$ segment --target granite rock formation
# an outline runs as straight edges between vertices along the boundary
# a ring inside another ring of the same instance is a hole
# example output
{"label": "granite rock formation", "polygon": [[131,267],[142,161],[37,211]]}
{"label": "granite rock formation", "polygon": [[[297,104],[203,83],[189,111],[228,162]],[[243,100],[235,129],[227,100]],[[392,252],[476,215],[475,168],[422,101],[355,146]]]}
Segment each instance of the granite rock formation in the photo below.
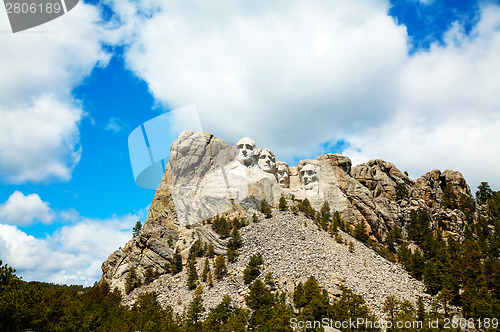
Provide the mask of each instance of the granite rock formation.
{"label": "granite rock formation", "polygon": [[[388,232],[396,225],[406,232],[412,210],[425,210],[430,213],[433,229],[440,228],[459,239],[462,235],[467,218],[477,219],[478,212],[469,187],[460,172],[432,170],[414,181],[390,162],[377,159],[353,167],[350,158],[339,154],[324,154],[315,159],[301,160],[297,166],[289,167],[286,163],[274,160],[274,155],[269,149],[259,149],[253,140],[244,137],[233,147],[208,133],[197,133],[186,131],[172,144],[170,158],[163,179],[158,187],[142,230],[122,248],[112,253],[102,266],[104,280],[123,291],[127,274],[133,266],[139,278],[144,279],[148,267],[162,275],[155,287],[171,283],[175,278],[164,274],[165,264],[172,261],[173,252],[178,249],[185,263],[192,245],[199,239],[203,244],[213,244],[217,254],[226,253],[227,239],[221,239],[205,221],[219,214],[239,215],[250,220],[253,213],[258,212],[259,203],[264,200],[273,207],[277,207],[281,196],[289,201],[307,199],[317,211],[327,201],[331,209],[340,213],[342,219],[353,225],[363,223],[374,241],[384,242]],[[247,227],[250,232],[259,228],[259,240],[252,233],[242,234],[246,242],[242,250],[243,256],[262,249],[254,241],[265,243],[279,222],[292,230],[305,221],[277,211],[269,223],[268,235],[264,223]],[[361,282],[349,273],[347,265],[340,270],[333,267],[324,273],[331,273],[370,299],[379,296],[366,277]],[[407,282],[408,275],[380,261],[381,257],[371,259],[367,251],[365,262],[374,268],[378,265],[401,276],[393,280],[393,285]],[[298,276],[279,267],[277,257],[276,266],[266,267],[281,278],[283,290],[292,287]],[[267,249],[278,257],[287,256],[287,247],[294,245],[280,233],[273,238],[276,247]],[[335,251],[336,245],[330,244],[324,256],[311,256],[312,264],[333,264],[331,250]],[[322,234],[303,239],[312,248],[323,245]],[[469,214],[457,208],[459,200],[469,202]],[[238,280],[226,292],[235,295],[240,294]],[[240,276],[241,264],[236,262],[232,272],[236,281]],[[412,297],[423,289],[416,281],[409,281],[416,290]],[[365,272],[353,262],[352,271]],[[372,308],[380,308],[380,303],[373,299]],[[312,273],[307,268],[296,273]],[[299,262],[289,262],[298,268]],[[333,285],[330,291],[335,292]]]}

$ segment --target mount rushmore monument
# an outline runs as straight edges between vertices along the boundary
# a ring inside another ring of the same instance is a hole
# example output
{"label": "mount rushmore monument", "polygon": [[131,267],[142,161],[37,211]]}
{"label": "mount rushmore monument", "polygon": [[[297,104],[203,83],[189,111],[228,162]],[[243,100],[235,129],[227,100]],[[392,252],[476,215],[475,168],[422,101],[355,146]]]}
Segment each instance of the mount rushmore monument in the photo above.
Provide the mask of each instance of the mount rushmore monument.
{"label": "mount rushmore monument", "polygon": [[308,199],[314,209],[319,210],[326,201],[332,211],[338,212],[343,220],[352,225],[364,224],[367,232],[374,241],[384,242],[389,231],[396,225],[405,232],[412,211],[424,209],[428,212],[434,229],[438,228],[449,234],[458,238],[462,236],[468,218],[477,219],[478,211],[476,206],[467,217],[462,210],[444,208],[442,204],[444,192],[451,192],[457,197],[474,201],[470,189],[460,172],[432,170],[415,180],[410,178],[392,163],[377,159],[353,167],[349,158],[340,154],[324,154],[315,159],[301,160],[295,167],[276,160],[272,151],[260,147],[250,138],[244,137],[234,145],[230,145],[209,133],[184,131],[171,146],[169,160],[162,180],[157,189],[144,225],[138,235],[133,237],[125,246],[112,253],[102,265],[103,275],[101,280],[107,280],[111,286],[123,289],[125,277],[131,267],[135,267],[138,275],[142,277],[149,266],[161,274],[166,263],[170,263],[176,249],[186,259],[193,242],[198,241],[214,244],[216,254],[225,254],[226,242],[220,238],[205,220],[224,213],[237,213],[250,220],[254,212],[258,212],[262,199],[274,207],[278,207],[280,198],[284,197],[292,205],[297,200]]}
{"label": "mount rushmore monument", "polygon": [[252,201],[257,202],[264,200],[272,206],[277,206],[281,197],[303,199],[308,198],[313,207],[319,208],[325,200],[337,207],[339,212],[346,212],[347,199],[347,191],[340,186],[338,180],[340,176],[332,166],[330,158],[334,158],[337,166],[348,167],[343,171],[348,171],[350,167],[350,160],[340,155],[326,155],[327,159],[303,160],[296,167],[290,167],[286,162],[276,161],[274,153],[268,149],[258,147],[254,140],[248,137],[241,138],[234,146],[230,146],[219,140],[215,144],[210,142],[211,137],[203,133],[184,132],[172,146],[170,160],[165,175],[171,191],[179,222],[183,226],[196,224],[206,219],[233,209],[237,204],[248,204]]}

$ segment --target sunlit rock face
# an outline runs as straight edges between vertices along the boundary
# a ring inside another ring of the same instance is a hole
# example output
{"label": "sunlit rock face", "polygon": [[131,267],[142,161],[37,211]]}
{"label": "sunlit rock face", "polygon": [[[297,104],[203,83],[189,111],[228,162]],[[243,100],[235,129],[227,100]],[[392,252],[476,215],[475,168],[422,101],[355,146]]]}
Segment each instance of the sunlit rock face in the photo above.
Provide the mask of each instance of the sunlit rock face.
{"label": "sunlit rock face", "polygon": [[290,183],[290,172],[288,164],[285,162],[278,161],[276,164],[276,168],[277,168],[276,172],[277,178],[279,183],[282,188],[288,188]]}
{"label": "sunlit rock face", "polygon": [[[249,220],[253,212],[257,212],[259,201],[263,200],[277,208],[281,196],[287,198],[289,205],[298,204],[298,200],[308,199],[314,209],[319,210],[326,201],[332,212],[338,212],[344,221],[354,225],[363,222],[373,240],[384,241],[388,231],[396,225],[403,230],[410,224],[411,210],[425,210],[430,214],[432,229],[439,228],[455,238],[463,237],[467,217],[476,220],[480,212],[465,180],[460,172],[447,170],[443,172],[436,170],[426,173],[416,180],[411,179],[390,162],[375,159],[353,167],[350,159],[340,154],[324,154],[315,159],[301,160],[298,165],[289,167],[287,163],[275,160],[273,152],[265,148],[260,149],[252,139],[247,137],[240,139],[236,145],[230,145],[209,133],[184,131],[171,146],[170,158],[163,178],[157,189],[142,230],[121,249],[114,252],[102,265],[104,280],[123,291],[127,274],[131,267],[136,268],[137,275],[144,280],[145,271],[150,267],[162,273],[167,262],[171,262],[173,252],[178,248],[186,261],[191,245],[197,240],[214,245],[216,253],[223,254],[228,250],[225,243],[204,220],[222,213],[246,213]],[[472,202],[472,213],[468,217],[459,209],[444,208],[442,202],[445,191]],[[286,212],[277,218],[286,218]]]}
{"label": "sunlit rock face", "polygon": [[238,141],[236,145],[238,150],[237,158],[235,159],[245,166],[251,166],[255,164],[258,157],[257,145],[252,139],[247,137],[243,137]]}
{"label": "sunlit rock face", "polygon": [[275,174],[276,170],[276,163],[274,154],[268,149],[260,149],[259,157],[258,162],[259,167],[265,172],[273,174]]}

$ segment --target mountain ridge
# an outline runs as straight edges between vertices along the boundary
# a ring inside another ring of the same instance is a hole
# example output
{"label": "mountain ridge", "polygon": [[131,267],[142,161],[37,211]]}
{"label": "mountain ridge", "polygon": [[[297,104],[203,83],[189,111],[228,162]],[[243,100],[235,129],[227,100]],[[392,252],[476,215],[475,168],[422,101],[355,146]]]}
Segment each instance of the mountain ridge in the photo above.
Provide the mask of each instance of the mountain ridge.
{"label": "mountain ridge", "polygon": [[[259,212],[261,202],[265,201],[272,206],[277,218],[281,218],[284,212],[278,211],[278,202],[282,196],[291,207],[307,200],[318,219],[320,210],[326,201],[334,214],[338,212],[339,220],[345,221],[349,228],[364,227],[372,242],[386,244],[391,230],[399,229],[403,238],[407,239],[412,211],[425,211],[429,214],[431,230],[439,230],[457,239],[463,238],[465,225],[476,220],[481,213],[463,176],[457,171],[444,171],[434,170],[426,173],[416,180],[412,180],[392,163],[377,158],[353,167],[349,158],[339,154],[324,154],[315,159],[301,160],[297,166],[288,167],[286,163],[275,161],[272,152],[266,149],[259,149],[251,139],[244,138],[234,146],[230,146],[209,133],[183,132],[172,145],[170,158],[163,178],[155,193],[147,218],[140,232],[127,243],[124,248],[114,251],[102,265],[103,275],[100,282],[105,281],[125,294],[126,283],[132,267],[140,280],[150,279],[151,269],[158,276],[158,280],[168,279],[170,275],[168,269],[177,251],[182,256],[183,264],[187,265],[191,249],[197,240],[206,245],[212,244],[216,255],[226,255],[229,240],[221,238],[211,227],[209,222],[215,215],[228,214],[246,220],[253,228],[252,215],[256,213],[262,218],[267,222],[265,215]],[[373,310],[380,312],[382,299],[371,301],[375,287],[368,291],[350,284],[354,291],[362,292]],[[241,279],[241,262],[247,259],[246,248],[252,245],[247,239],[239,252],[245,254],[236,259],[235,272]],[[361,244],[343,232],[341,237],[355,244],[355,253]],[[129,304],[135,293],[148,287],[144,285],[124,301]],[[420,283],[418,294],[425,297],[423,284]],[[287,282],[295,285],[299,277],[295,276]],[[319,236],[314,236],[309,240],[317,241],[328,232]],[[405,271],[401,278],[411,278]],[[413,294],[410,300],[414,303],[417,295]],[[333,245],[334,234],[330,232],[330,238]],[[299,217],[289,213],[289,219]],[[284,286],[283,291],[293,292]],[[173,286],[162,283],[168,289]],[[155,288],[161,294],[161,286]],[[232,290],[233,296],[241,297]],[[163,301],[170,306],[174,303]],[[319,223],[313,227],[321,228]]]}

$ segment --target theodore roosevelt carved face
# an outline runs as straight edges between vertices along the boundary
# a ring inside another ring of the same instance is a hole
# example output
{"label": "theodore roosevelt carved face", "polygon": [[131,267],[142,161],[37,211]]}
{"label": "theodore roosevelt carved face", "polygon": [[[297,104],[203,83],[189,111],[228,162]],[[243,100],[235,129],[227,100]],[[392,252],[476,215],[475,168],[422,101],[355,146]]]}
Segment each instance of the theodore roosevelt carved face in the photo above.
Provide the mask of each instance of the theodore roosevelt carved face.
{"label": "theodore roosevelt carved face", "polygon": [[316,171],[313,165],[311,164],[305,164],[301,169],[299,173],[300,179],[304,189],[309,190],[314,188],[318,181],[318,179]]}
{"label": "theodore roosevelt carved face", "polygon": [[276,170],[275,156],[274,155],[269,149],[261,149],[258,162],[259,167],[265,172],[274,174]]}
{"label": "theodore roosevelt carved face", "polygon": [[250,166],[254,164],[255,164],[256,155],[256,151],[257,147],[255,142],[251,139],[247,137],[243,137],[245,138],[242,138],[237,142],[238,154],[236,158],[240,163],[246,166]]}
{"label": "theodore roosevelt carved face", "polygon": [[277,172],[277,178],[279,183],[282,188],[286,188],[289,187],[290,177],[289,167],[287,163],[279,161],[276,164],[277,169],[276,174]]}

